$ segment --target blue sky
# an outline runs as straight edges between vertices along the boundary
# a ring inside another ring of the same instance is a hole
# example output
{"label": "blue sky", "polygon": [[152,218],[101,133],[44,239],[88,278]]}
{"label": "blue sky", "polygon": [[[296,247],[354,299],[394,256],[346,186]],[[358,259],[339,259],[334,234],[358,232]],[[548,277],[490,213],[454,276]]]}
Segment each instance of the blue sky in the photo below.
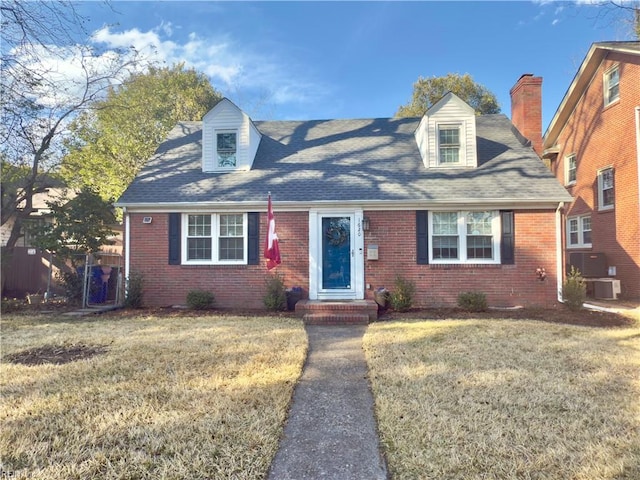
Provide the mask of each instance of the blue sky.
{"label": "blue sky", "polygon": [[82,2],[79,11],[90,16],[95,45],[105,49],[135,45],[140,49],[151,42],[155,47],[155,59],[169,65],[180,60],[207,74],[215,88],[234,102],[255,120],[288,120],[392,117],[399,106],[410,100],[414,82],[420,77],[442,76],[448,73],[468,73],[497,96],[503,112],[510,117],[509,90],[523,73],[531,73],[543,77],[543,129],[547,126],[592,42],[633,39],[629,27],[612,12],[588,4],[571,2],[214,2],[207,1],[125,2],[113,1],[110,7],[101,2]]}

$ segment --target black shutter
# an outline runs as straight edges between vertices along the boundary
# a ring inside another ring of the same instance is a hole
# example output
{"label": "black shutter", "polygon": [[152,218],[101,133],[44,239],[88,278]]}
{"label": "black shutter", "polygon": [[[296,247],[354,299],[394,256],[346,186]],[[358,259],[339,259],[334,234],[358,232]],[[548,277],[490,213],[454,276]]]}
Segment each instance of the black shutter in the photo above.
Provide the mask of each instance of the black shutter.
{"label": "black shutter", "polygon": [[513,211],[500,211],[501,223],[501,229],[502,233],[501,238],[501,264],[515,264],[515,242],[514,219],[514,215]]}
{"label": "black shutter", "polygon": [[260,247],[259,236],[260,216],[259,212],[249,212],[248,214],[248,265],[258,265],[260,260]]}
{"label": "black shutter", "polygon": [[181,213],[169,213],[168,230],[168,263],[171,265],[179,265],[181,262]]}
{"label": "black shutter", "polygon": [[424,210],[422,211],[416,211],[416,252],[417,264],[429,264],[429,247],[428,224],[428,211]]}

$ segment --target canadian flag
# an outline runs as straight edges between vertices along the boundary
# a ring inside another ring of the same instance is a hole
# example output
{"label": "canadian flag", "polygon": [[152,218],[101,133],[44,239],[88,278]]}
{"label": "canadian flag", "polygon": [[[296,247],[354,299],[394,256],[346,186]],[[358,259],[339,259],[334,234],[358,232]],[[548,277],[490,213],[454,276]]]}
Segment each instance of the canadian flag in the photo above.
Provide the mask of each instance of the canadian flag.
{"label": "canadian flag", "polygon": [[266,265],[268,270],[271,270],[281,263],[281,260],[278,243],[278,238],[275,229],[275,221],[272,208],[271,196],[269,193],[268,198],[268,217],[267,234],[265,244],[264,255],[267,260]]}

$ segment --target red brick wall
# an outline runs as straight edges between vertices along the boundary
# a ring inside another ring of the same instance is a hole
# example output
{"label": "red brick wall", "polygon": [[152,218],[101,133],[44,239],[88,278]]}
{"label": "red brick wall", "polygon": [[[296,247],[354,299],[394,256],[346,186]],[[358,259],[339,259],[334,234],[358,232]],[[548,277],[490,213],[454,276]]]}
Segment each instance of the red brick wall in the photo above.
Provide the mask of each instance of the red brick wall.
{"label": "red brick wall", "polygon": [[[445,266],[416,264],[416,224],[415,211],[394,212],[366,211],[371,223],[371,230],[365,233],[365,245],[376,243],[379,247],[379,261],[365,261],[365,283],[372,285],[365,295],[372,299],[374,290],[382,285],[391,290],[397,272],[417,285],[416,305],[425,306],[456,305],[458,292],[475,290],[486,293],[490,305],[497,306],[531,305],[546,306],[556,304],[555,215],[553,211],[518,211],[515,215],[516,243],[516,265]],[[154,214],[152,224],[142,224],[143,214],[132,214],[130,219],[131,233],[131,268],[144,274],[144,301],[146,305],[161,306],[183,304],[190,289],[206,289],[213,292],[218,306],[232,308],[261,308],[265,289],[265,280],[269,275],[262,260],[260,265],[224,266],[196,266],[168,265],[167,214]],[[308,214],[304,212],[277,212],[277,229],[283,264],[275,270],[283,276],[287,287],[300,286],[308,293],[309,254],[308,249]],[[542,283],[535,273],[537,267],[544,267],[548,278]],[[261,240],[266,228],[266,215],[261,215]]]}
{"label": "red brick wall", "polygon": [[[459,292],[478,291],[486,293],[489,306],[550,306],[556,303],[555,213],[551,211],[516,211],[514,216],[515,228],[515,265],[417,265],[416,257],[415,211],[400,212],[365,212],[373,227],[365,236],[365,252],[367,244],[377,244],[379,249],[379,261],[365,260],[365,282],[372,286],[365,296],[372,299],[374,290],[383,286],[391,291],[397,274],[413,281],[416,286],[415,304],[419,306],[456,306]],[[535,272],[538,267],[543,267],[548,275],[545,281],[538,280]]]}
{"label": "red brick wall", "polygon": [[[565,156],[576,152],[577,163],[576,184],[567,190],[574,196],[574,202],[565,208],[565,217],[591,213],[592,229],[592,249],[566,249],[567,263],[570,252],[604,252],[610,265],[616,266],[616,278],[621,280],[622,296],[628,298],[640,298],[640,215],[638,173],[634,110],[640,103],[640,58],[616,53],[610,56],[603,62],[556,142],[562,148],[551,168],[559,180],[564,184]],[[615,174],[615,206],[613,210],[597,211],[597,170],[613,165]],[[620,101],[605,108],[603,102],[603,73],[616,63],[620,65]]]}
{"label": "red brick wall", "polygon": [[[213,292],[218,306],[222,307],[250,309],[262,308],[266,279],[274,273],[282,274],[286,287],[301,286],[308,292],[308,213],[277,212],[277,229],[282,260],[282,265],[268,273],[262,256],[263,244],[261,239],[260,250],[261,263],[257,265],[168,265],[168,214],[153,214],[153,222],[149,224],[142,224],[142,217],[149,214],[131,214],[130,223],[131,227],[131,270],[141,272],[144,277],[144,305],[156,306],[185,305],[187,293],[193,289],[203,289]],[[260,239],[264,238],[266,230],[266,213],[260,217]]]}

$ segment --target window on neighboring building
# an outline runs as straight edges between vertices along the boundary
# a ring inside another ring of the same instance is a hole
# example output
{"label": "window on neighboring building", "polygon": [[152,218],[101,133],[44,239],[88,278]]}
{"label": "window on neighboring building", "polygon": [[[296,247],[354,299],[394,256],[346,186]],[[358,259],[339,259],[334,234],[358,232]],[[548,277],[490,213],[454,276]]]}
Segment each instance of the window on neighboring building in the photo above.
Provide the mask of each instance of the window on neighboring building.
{"label": "window on neighboring building", "polygon": [[236,167],[236,151],[237,145],[236,141],[237,137],[236,132],[217,132],[217,151],[218,167]]}
{"label": "window on neighboring building", "polygon": [[591,247],[591,219],[590,215],[585,215],[583,216],[579,216],[569,217],[567,220],[567,246],[576,248]]}
{"label": "window on neighboring building", "polygon": [[186,263],[246,263],[247,220],[245,214],[188,214],[184,216],[186,237],[183,255]]}
{"label": "window on neighboring building", "polygon": [[616,64],[616,66],[606,72],[604,76],[604,102],[605,106],[606,106],[618,100],[619,98],[619,68]]}
{"label": "window on neighboring building", "polygon": [[614,172],[613,168],[609,167],[598,171],[598,205],[600,210],[604,210],[613,208],[615,201]]}
{"label": "window on neighboring building", "polygon": [[460,152],[461,148],[460,129],[460,125],[439,125],[438,132],[439,164],[445,165],[456,164],[460,163]]}
{"label": "window on neighboring building", "polygon": [[570,185],[575,184],[576,180],[576,158],[575,154],[569,154],[565,159],[565,173],[566,171],[565,177],[566,181],[565,182],[566,185]]}
{"label": "window on neighboring building", "polygon": [[430,212],[430,261],[434,263],[499,263],[499,249],[500,227],[499,215],[497,211],[457,211],[455,212]]}

